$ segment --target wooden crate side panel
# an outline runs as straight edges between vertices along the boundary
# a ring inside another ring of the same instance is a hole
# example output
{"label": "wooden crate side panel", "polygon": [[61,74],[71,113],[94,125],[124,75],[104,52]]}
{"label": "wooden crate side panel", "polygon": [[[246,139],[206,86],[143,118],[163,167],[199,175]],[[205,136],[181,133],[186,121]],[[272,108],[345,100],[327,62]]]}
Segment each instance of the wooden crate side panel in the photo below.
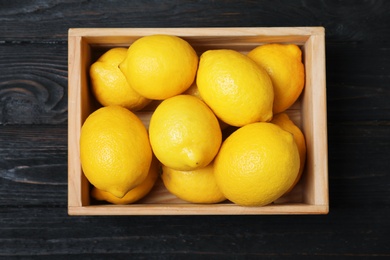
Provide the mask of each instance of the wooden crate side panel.
{"label": "wooden crate side panel", "polygon": [[307,144],[307,160],[305,180],[305,188],[304,201],[310,204],[317,205],[328,205],[328,181],[327,183],[328,169],[327,165],[328,161],[327,148],[326,90],[325,67],[325,55],[324,36],[318,35],[310,37],[305,46],[306,82],[305,91],[302,100],[302,119],[303,131],[305,135]]}
{"label": "wooden crate side panel", "polygon": [[80,115],[80,89],[81,81],[80,83],[81,65],[81,42],[82,38],[78,36],[69,36],[68,41],[68,119],[68,203],[69,207],[77,207],[82,206],[81,197],[82,192],[81,177],[82,179],[81,173],[77,141],[78,139],[81,126]]}
{"label": "wooden crate side panel", "polygon": [[262,207],[244,207],[231,204],[195,205],[197,204],[180,204],[182,205],[174,204],[150,204],[146,207],[140,204],[134,204],[129,206],[109,205],[97,205],[85,207],[70,207],[69,214],[74,215],[256,215],[263,214],[261,215],[270,214],[274,215],[307,214],[323,214],[326,210],[325,206],[310,205],[297,203],[295,204],[277,205],[270,205]]}
{"label": "wooden crate side panel", "polygon": [[89,68],[90,56],[90,48],[83,38],[78,36],[69,36],[69,79],[68,88],[69,94],[68,109],[69,113],[68,120],[68,161],[69,172],[68,176],[69,182],[68,193],[69,205],[82,206],[90,204],[89,193],[89,184],[83,173],[81,168],[79,144],[80,134],[82,124],[87,117],[91,112],[93,108],[93,102],[89,95],[88,84],[87,69]]}

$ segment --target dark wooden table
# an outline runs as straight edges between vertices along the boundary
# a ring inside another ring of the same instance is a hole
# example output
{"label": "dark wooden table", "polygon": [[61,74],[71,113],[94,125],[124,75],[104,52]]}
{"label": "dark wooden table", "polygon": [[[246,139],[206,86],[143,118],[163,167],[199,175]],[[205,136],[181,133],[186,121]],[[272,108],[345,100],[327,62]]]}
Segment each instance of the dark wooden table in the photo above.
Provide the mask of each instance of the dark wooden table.
{"label": "dark wooden table", "polygon": [[[176,259],[205,257],[229,259],[254,258],[312,258],[313,256],[347,258],[390,257],[390,1],[145,1],[88,1],[0,0],[0,258],[36,256],[49,259],[74,257],[91,258],[139,258]],[[69,217],[67,212],[67,31],[73,27],[244,27],[285,26],[324,26],[326,30],[326,42],[330,213],[326,215],[304,216],[132,216],[110,217]]]}

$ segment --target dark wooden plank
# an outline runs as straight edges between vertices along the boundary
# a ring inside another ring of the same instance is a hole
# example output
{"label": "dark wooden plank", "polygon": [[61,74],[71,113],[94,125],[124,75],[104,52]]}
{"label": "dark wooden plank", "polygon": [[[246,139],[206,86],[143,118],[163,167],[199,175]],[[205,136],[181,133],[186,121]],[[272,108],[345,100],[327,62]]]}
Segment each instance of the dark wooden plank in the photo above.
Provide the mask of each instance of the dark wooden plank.
{"label": "dark wooden plank", "polygon": [[0,126],[0,207],[13,207],[17,208],[22,207],[41,206],[45,207],[50,206],[58,207],[59,206],[66,207],[67,201],[67,125],[16,125],[12,126]]}
{"label": "dark wooden plank", "polygon": [[27,43],[25,44],[0,44],[0,124],[49,124],[66,123],[67,117],[67,44],[41,44]]}
{"label": "dark wooden plank", "polygon": [[329,185],[330,193],[331,208],[338,207],[347,207],[354,208],[358,207],[362,210],[370,210],[375,207],[382,208],[388,211],[390,204],[390,176],[389,172],[390,166],[390,126],[354,126],[356,125],[340,126],[333,125],[328,128],[329,138],[329,175],[330,181]]}
{"label": "dark wooden plank", "polygon": [[118,1],[107,3],[96,1],[87,1],[69,0],[63,1],[23,0],[10,2],[4,1],[0,4],[0,31],[5,33],[0,34],[0,41],[12,42],[29,41],[45,41],[49,42],[66,41],[68,28],[75,27],[211,27],[258,26],[324,26],[327,30],[327,39],[337,41],[363,41],[378,42],[390,39],[390,17],[388,13],[390,6],[389,1],[360,1],[352,3],[340,1],[244,1],[237,0],[229,1],[195,1],[187,0],[178,2],[174,1],[158,1],[154,0],[142,1]]}
{"label": "dark wooden plank", "polygon": [[334,256],[345,257],[390,256],[390,247],[386,240],[389,224],[385,225],[387,217],[380,208],[373,209],[371,212],[348,208],[337,208],[327,216],[206,216],[180,217],[176,216],[148,217],[144,216],[132,217],[67,217],[65,208],[42,208],[0,209],[2,216],[0,224],[0,256],[18,255],[22,256],[33,255],[54,256],[75,255],[99,258],[125,254],[129,257],[133,254],[146,258],[170,259],[172,257],[178,258],[187,256],[200,257],[215,257],[234,259],[245,257],[283,257]]}
{"label": "dark wooden plank", "polygon": [[360,124],[383,125],[390,125],[390,104],[389,100],[390,94],[390,48],[386,47],[381,47],[374,44],[341,44],[332,42],[326,44],[327,92],[328,120],[329,124]]}

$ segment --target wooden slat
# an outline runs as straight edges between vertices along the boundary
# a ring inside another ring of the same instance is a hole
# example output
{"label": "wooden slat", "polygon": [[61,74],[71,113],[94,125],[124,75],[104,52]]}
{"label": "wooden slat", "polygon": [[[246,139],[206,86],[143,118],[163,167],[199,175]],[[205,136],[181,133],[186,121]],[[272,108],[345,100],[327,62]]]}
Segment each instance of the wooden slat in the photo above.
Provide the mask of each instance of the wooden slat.
{"label": "wooden slat", "polygon": [[67,46],[62,44],[56,45],[46,45],[34,44],[20,45],[0,44],[0,106],[0,124],[57,124],[66,123],[67,117],[67,104],[68,100],[67,89]]}
{"label": "wooden slat", "polygon": [[[274,27],[283,25],[290,26],[302,25],[307,26],[323,26],[329,30],[328,36],[331,41],[370,42],[383,42],[390,33],[388,25],[390,21],[387,11],[390,7],[390,3],[386,1],[363,1],[354,4],[353,9],[349,3],[325,1],[315,2],[305,2],[293,1],[290,5],[282,2],[269,3],[261,1],[232,1],[228,3],[208,2],[197,2],[185,1],[179,4],[168,1],[151,1],[143,5],[132,1],[123,1],[110,6],[110,4],[97,4],[87,1],[68,0],[59,2],[54,1],[34,0],[32,1],[23,1],[13,5],[3,5],[0,9],[0,31],[5,32],[0,37],[0,41],[44,41],[51,42],[66,41],[68,28],[84,27],[89,28],[147,27],[151,28],[164,27],[223,27],[246,26],[267,26]],[[283,13],[277,11],[283,9]]]}

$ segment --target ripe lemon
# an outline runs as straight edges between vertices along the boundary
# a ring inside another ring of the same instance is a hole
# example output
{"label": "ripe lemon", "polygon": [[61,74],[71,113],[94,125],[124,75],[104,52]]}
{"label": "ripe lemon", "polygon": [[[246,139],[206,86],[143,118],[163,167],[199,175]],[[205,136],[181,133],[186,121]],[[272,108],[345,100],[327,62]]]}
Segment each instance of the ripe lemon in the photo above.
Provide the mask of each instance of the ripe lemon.
{"label": "ripe lemon", "polygon": [[248,57],[252,59],[266,70],[270,76],[273,84],[275,97],[273,107],[273,113],[276,114],[284,111],[292,105],[298,98],[303,90],[305,78],[304,66],[302,62],[302,53],[299,47],[293,44],[266,44],[257,47],[248,53]]}
{"label": "ripe lemon", "polygon": [[152,157],[152,153],[146,129],[141,120],[130,111],[120,106],[107,106],[99,109],[88,116],[81,129],[80,144],[80,155],[82,168],[86,177],[90,183],[99,189],[109,192],[119,198],[123,197],[127,192],[144,181],[148,173],[151,163]]}
{"label": "ripe lemon", "polygon": [[91,86],[94,95],[100,104],[104,106],[115,105],[119,105],[127,108],[133,111],[139,110],[146,106],[150,101],[150,100],[140,95],[132,88],[131,88],[122,72],[119,69],[119,64],[125,59],[127,52],[127,48],[113,48],[104,53],[97,61],[92,64],[90,68]]}
{"label": "ripe lemon", "polygon": [[166,166],[162,166],[163,172],[161,177],[166,188],[170,192],[179,198],[188,202],[195,203],[217,203],[226,200],[224,196],[217,185],[215,180],[213,163],[211,163],[205,167],[201,168],[191,171],[183,171],[175,170]]}
{"label": "ripe lemon", "polygon": [[128,49],[127,55],[124,61],[119,65],[120,69],[126,77],[129,84],[139,93],[147,98],[161,100],[180,94],[190,87],[195,78],[198,64],[198,57],[195,51],[189,43],[183,39],[176,36],[168,35],[152,35],[142,37],[135,41]]}
{"label": "ripe lemon", "polygon": [[219,150],[222,140],[222,133],[217,118],[210,109],[204,102],[193,96],[189,95],[178,95],[165,100],[157,107],[150,120],[149,130],[150,142],[154,153],[161,163],[171,168],[178,170],[191,170],[204,167],[212,161]]}
{"label": "ripe lemon", "polygon": [[295,180],[299,170],[299,155],[297,147],[291,134],[274,124],[266,122],[256,122],[258,123],[249,124],[240,128],[230,135],[223,143],[214,163],[216,180],[219,187],[227,199],[239,205],[246,206],[261,206],[269,204],[284,194],[291,186]]}
{"label": "ripe lemon", "polygon": [[291,187],[287,192],[291,191],[300,179],[305,166],[306,158],[306,145],[305,138],[302,132],[298,126],[292,121],[286,113],[281,113],[274,116],[271,122],[279,126],[284,130],[289,132],[294,135],[293,136],[298,148],[300,159],[300,166],[298,174],[296,179]]}
{"label": "ripe lemon", "polygon": [[133,203],[139,200],[144,197],[150,192],[159,176],[159,165],[158,160],[154,158],[153,160],[147,176],[145,180],[140,184],[126,193],[121,199],[117,197],[108,192],[98,189],[94,186],[91,192],[91,196],[98,200],[104,200],[114,204],[121,205]]}
{"label": "ripe lemon", "polygon": [[220,119],[229,125],[240,126],[259,121],[269,121],[272,117],[273,91],[272,82],[266,71],[261,68],[252,60],[246,56],[236,51],[224,49],[222,50],[210,50],[201,54],[196,82],[199,92],[203,99]]}

